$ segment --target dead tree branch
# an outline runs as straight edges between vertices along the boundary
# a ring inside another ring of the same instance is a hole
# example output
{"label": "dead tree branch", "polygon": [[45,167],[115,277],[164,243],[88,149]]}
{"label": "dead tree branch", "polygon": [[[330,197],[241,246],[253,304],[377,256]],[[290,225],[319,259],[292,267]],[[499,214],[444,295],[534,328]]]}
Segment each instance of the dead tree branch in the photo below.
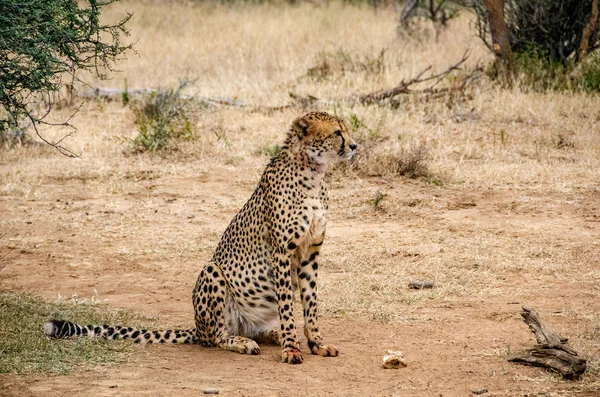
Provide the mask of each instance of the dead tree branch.
{"label": "dead tree branch", "polygon": [[[391,88],[361,95],[335,99],[321,98],[311,95],[302,96],[292,92],[289,93],[292,103],[276,106],[251,105],[236,97],[205,97],[194,95],[181,97],[187,100],[195,101],[208,107],[218,108],[222,106],[228,106],[241,108],[256,112],[270,113],[292,108],[310,109],[321,106],[336,105],[341,103],[369,105],[374,104],[380,105],[393,104],[394,98],[402,94],[421,95],[428,99],[437,98],[453,92],[461,92],[475,80],[481,76],[482,68],[478,66],[466,76],[449,87],[436,88],[452,71],[460,70],[470,55],[467,49],[459,61],[453,64],[441,72],[424,77],[431,70],[432,66],[427,67],[409,80],[402,80],[398,86]],[[77,95],[83,98],[95,98],[110,101],[118,100],[125,96],[137,98],[157,92],[152,89],[135,89],[125,90],[106,88],[95,88],[83,92]],[[433,82],[428,88],[413,88],[414,86],[426,82]]]}
{"label": "dead tree branch", "polygon": [[[433,67],[429,66],[423,70],[415,77],[407,81],[401,81],[399,85],[391,89],[379,91],[359,96],[358,101],[362,104],[367,104],[378,103],[387,99],[390,99],[400,94],[421,93],[431,94],[449,90],[448,88],[436,90],[435,86],[449,74],[453,71],[460,70],[460,67],[465,63],[468,58],[469,54],[467,49],[459,61],[452,65],[442,72],[423,78],[422,76]],[[410,87],[417,84],[432,80],[436,80],[432,87],[422,90],[411,90]]]}
{"label": "dead tree branch", "polygon": [[[145,95],[149,95],[158,91],[159,90],[145,88],[137,89],[127,89],[127,90],[107,88],[92,88],[76,95],[79,97],[90,99],[102,99],[108,101],[113,101],[122,99],[124,95],[135,98],[139,98]],[[222,105],[240,107],[244,107],[248,106],[244,101],[234,97],[202,97],[191,95],[181,95],[182,99],[195,101],[200,103],[209,107],[218,107]]]}
{"label": "dead tree branch", "polygon": [[[402,80],[399,85],[390,89],[382,90],[366,94],[344,98],[336,100],[330,99],[320,99],[312,95],[302,96],[292,93],[289,94],[299,107],[304,108],[312,108],[319,105],[335,104],[341,102],[349,104],[359,103],[363,105],[378,104],[378,105],[393,104],[397,104],[394,98],[400,94],[421,95],[426,96],[427,99],[433,99],[447,94],[453,92],[461,92],[475,80],[480,77],[483,69],[481,67],[477,67],[468,75],[457,83],[450,87],[435,88],[439,83],[452,72],[461,68],[468,58],[469,54],[467,49],[460,60],[443,71],[423,78],[423,76],[433,68],[430,65],[408,81]],[[417,89],[411,87],[429,81],[435,81],[430,87]]]}
{"label": "dead tree branch", "polygon": [[535,335],[538,344],[532,349],[526,352],[509,357],[508,361],[522,363],[549,368],[558,372],[564,377],[568,379],[576,379],[586,371],[586,360],[579,357],[577,352],[571,347],[567,345],[568,339],[560,336],[549,326],[543,322],[536,311],[530,308],[523,306],[521,315],[524,321]]}

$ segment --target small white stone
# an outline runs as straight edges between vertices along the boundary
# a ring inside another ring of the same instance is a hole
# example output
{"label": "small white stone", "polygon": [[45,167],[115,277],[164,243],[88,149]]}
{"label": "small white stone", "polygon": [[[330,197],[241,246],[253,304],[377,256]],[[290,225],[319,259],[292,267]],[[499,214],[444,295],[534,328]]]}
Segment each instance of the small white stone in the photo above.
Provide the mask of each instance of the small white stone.
{"label": "small white stone", "polygon": [[383,358],[383,367],[387,369],[394,369],[403,368],[407,366],[407,365],[404,359],[403,353],[400,351],[396,351],[388,350],[386,355]]}

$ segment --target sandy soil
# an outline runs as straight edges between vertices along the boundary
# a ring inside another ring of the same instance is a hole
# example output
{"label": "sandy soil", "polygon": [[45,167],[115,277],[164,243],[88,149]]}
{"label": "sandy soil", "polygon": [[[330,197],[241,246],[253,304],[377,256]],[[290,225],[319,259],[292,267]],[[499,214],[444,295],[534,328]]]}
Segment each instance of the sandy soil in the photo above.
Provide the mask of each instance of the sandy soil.
{"label": "sandy soil", "polygon": [[[243,356],[197,346],[140,346],[126,363],[74,370],[69,376],[0,376],[0,395],[199,395],[207,388],[218,388],[223,396],[365,396],[470,396],[475,390],[483,396],[600,396],[600,124],[598,95],[502,89],[484,78],[464,95],[430,100],[418,96],[396,109],[385,106],[333,105],[323,109],[353,120],[353,136],[386,151],[424,144],[429,154],[424,161],[443,186],[401,177],[368,177],[364,175],[391,175],[373,155],[374,173],[353,170],[333,174],[328,232],[321,258],[319,292],[321,329],[326,340],[343,351],[339,358],[310,356],[304,342],[305,362],[299,366],[281,364],[276,346],[263,346],[260,356]],[[196,140],[176,143],[177,151],[154,155],[132,155],[130,141],[139,131],[132,104],[87,100],[72,121],[80,130],[62,143],[84,156],[71,161],[49,150],[26,148],[0,151],[0,289],[33,293],[48,299],[79,297],[157,317],[161,327],[192,327],[191,292],[200,268],[210,257],[227,224],[251,194],[268,159],[265,154],[281,141],[292,120],[306,110],[293,108],[269,113],[226,107],[197,110],[191,114]],[[394,87],[429,67],[438,74],[468,51],[472,54],[463,72],[477,64],[486,65],[493,57],[476,36],[468,14],[435,41],[396,36],[397,13],[391,8],[375,12],[369,7],[347,7],[342,4],[283,6],[216,7],[202,2],[121,1],[105,15],[114,22],[133,12],[129,26],[138,54],[120,62],[112,81],[88,83],[117,89],[175,87],[180,79],[196,80],[192,95],[238,98],[252,105],[283,105],[291,103],[289,93],[337,99]],[[532,307],[589,360],[590,372],[579,381],[568,382],[541,369],[507,363],[507,353],[531,347],[535,340],[518,314],[523,303]],[[383,370],[380,362],[387,349],[403,351],[409,367],[398,370]],[[421,291],[406,288],[413,279],[434,280],[437,288]],[[309,72],[326,60],[334,66],[329,75],[314,79]],[[77,107],[55,109],[49,121],[64,122]],[[61,139],[66,131],[46,126],[40,129],[50,141]]]}
{"label": "sandy soil", "polygon": [[[531,304],[560,332],[572,338],[573,345],[598,358],[598,341],[588,341],[600,306],[597,274],[600,224],[600,192],[590,191],[571,196],[535,191],[469,190],[431,186],[419,181],[349,178],[339,177],[333,184],[330,226],[323,256],[322,331],[327,340],[342,349],[340,358],[312,357],[304,343],[305,363],[298,366],[281,364],[277,346],[263,346],[260,356],[244,356],[196,346],[141,346],[126,363],[77,371],[68,376],[2,377],[3,393],[18,395],[199,395],[207,388],[218,388],[221,395],[251,396],[332,395],[464,396],[487,389],[483,396],[527,396],[600,395],[600,384],[592,374],[577,382],[567,382],[540,369],[507,363],[506,352],[530,347],[534,340],[519,316],[520,304]],[[210,256],[222,230],[253,189],[263,160],[250,161],[252,173],[239,174],[239,168],[219,165],[208,171],[186,176],[134,171],[127,162],[109,166],[125,185],[115,194],[105,190],[107,176],[96,175],[92,164],[68,177],[50,177],[44,180],[43,196],[33,200],[0,196],[0,213],[12,239],[23,238],[18,255],[9,255],[0,273],[3,289],[33,292],[49,299],[76,294],[81,298],[95,297],[115,308],[126,308],[159,318],[166,325],[192,326],[190,294],[198,270]],[[404,313],[390,321],[377,321],[377,313],[336,304],[339,295],[353,294],[352,275],[369,273],[369,279],[358,278],[357,288],[375,288],[379,276],[396,273],[402,267],[410,271],[392,279],[403,295],[399,302],[392,299],[372,302],[387,314]],[[515,253],[514,262],[500,270],[469,262],[460,252],[481,248],[481,258],[512,250],[521,244],[526,247]],[[386,349],[403,350],[409,367],[403,370],[383,370],[380,363]],[[434,275],[440,292],[410,291],[405,286],[412,277]],[[359,268],[353,263],[367,256],[374,262],[388,262],[388,270]],[[367,203],[380,188],[387,193],[381,209],[373,210]],[[431,270],[431,257],[454,261],[456,273],[446,264]],[[531,269],[519,256],[533,258]],[[192,159],[167,160],[181,164]],[[425,236],[435,236],[435,247]],[[466,268],[473,282],[462,273]]]}

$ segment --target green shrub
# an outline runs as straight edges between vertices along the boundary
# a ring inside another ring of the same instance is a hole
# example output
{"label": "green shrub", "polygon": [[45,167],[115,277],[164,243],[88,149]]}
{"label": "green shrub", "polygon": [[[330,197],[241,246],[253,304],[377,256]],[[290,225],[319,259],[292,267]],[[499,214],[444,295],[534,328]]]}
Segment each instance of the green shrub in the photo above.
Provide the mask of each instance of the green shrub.
{"label": "green shrub", "polygon": [[182,95],[182,91],[188,84],[188,82],[181,82],[177,89],[169,89],[161,88],[142,99],[141,103],[134,105],[134,111],[136,118],[136,122],[139,126],[138,134],[133,140],[133,149],[138,152],[154,151],[165,149],[171,140],[177,138],[192,139],[194,135],[192,124],[187,114],[191,98],[187,98]]}
{"label": "green shrub", "polygon": [[[599,91],[600,67],[594,52],[600,48],[600,29],[594,29],[590,34],[587,50],[588,55],[580,65],[575,62],[584,56],[579,53],[583,32],[592,17],[592,0],[506,0],[504,4],[505,20],[511,49],[515,57],[515,67],[518,74],[518,81],[522,88],[531,88],[537,91],[571,89],[589,91]],[[475,0],[471,4],[476,14],[476,24],[479,36],[490,50],[494,52],[488,21],[487,10],[482,0]],[[489,70],[492,77],[497,76],[497,70],[493,67]],[[591,63],[586,60],[592,58]]]}
{"label": "green shrub", "polygon": [[275,144],[273,145],[266,145],[266,146],[262,148],[261,153],[267,155],[272,158],[276,156],[281,150],[281,148],[279,144]]}
{"label": "green shrub", "polygon": [[591,54],[582,65],[582,69],[581,78],[579,79],[579,83],[582,90],[589,92],[600,92],[600,55],[596,54]]}
{"label": "green shrub", "polygon": [[[513,52],[517,54],[535,52],[553,62],[561,62],[565,67],[574,55],[578,53],[583,31],[591,18],[592,10],[592,0],[505,0],[505,20],[508,30],[510,45]],[[476,24],[479,31],[479,35],[490,50],[493,47],[489,30],[487,11],[482,0],[476,0],[471,3],[477,16]],[[590,38],[588,50],[589,54],[600,47],[600,38],[598,29],[594,30]]]}
{"label": "green shrub", "polygon": [[570,66],[566,67],[561,63],[552,59],[544,50],[534,47],[530,47],[525,51],[515,54],[515,60],[519,83],[524,88],[530,88],[536,91],[555,90],[559,90],[568,88],[569,82],[567,77]]}
{"label": "green shrub", "polygon": [[[126,54],[133,47],[121,43],[121,37],[130,35],[125,26],[131,15],[112,25],[106,25],[100,22],[100,16],[105,6],[116,1],[96,1],[56,0],[50,1],[28,0],[0,0],[0,136],[11,128],[18,128],[23,119],[29,120],[38,131],[36,125],[43,122],[45,116],[52,108],[52,103],[56,101],[56,93],[69,82],[80,81],[77,72],[83,70],[88,71],[102,79],[107,77],[102,70],[111,70],[112,66]],[[73,153],[59,145],[46,141],[64,154],[73,155]]]}

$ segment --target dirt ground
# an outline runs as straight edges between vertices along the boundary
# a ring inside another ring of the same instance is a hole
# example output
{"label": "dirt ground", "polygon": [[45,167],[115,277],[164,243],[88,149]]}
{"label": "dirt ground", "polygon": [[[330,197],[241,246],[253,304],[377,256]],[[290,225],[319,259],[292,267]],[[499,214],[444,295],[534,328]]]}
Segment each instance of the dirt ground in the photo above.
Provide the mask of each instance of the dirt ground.
{"label": "dirt ground", "polygon": [[[0,394],[57,396],[70,395],[201,395],[206,388],[217,388],[223,396],[472,396],[600,396],[600,96],[586,94],[503,89],[481,77],[465,95],[434,100],[404,98],[399,108],[340,104],[322,108],[352,121],[354,137],[379,149],[382,157],[419,144],[427,148],[428,178],[409,179],[382,168],[374,151],[371,169],[336,171],[331,176],[331,207],[319,275],[320,328],[326,341],[342,350],[338,358],[312,357],[303,340],[304,364],[296,366],[279,363],[279,347],[263,346],[259,356],[244,356],[196,346],[140,346],[126,363],[77,369],[67,376],[0,376]],[[292,120],[307,110],[298,108],[269,113],[217,106],[192,115],[195,137],[162,154],[132,154],[130,143],[139,130],[131,104],[86,100],[72,121],[80,131],[62,142],[83,157],[69,160],[46,148],[18,147],[0,152],[0,289],[33,293],[49,300],[75,297],[155,317],[161,327],[193,327],[191,292],[200,268],[209,260],[227,224],[252,193],[274,145],[281,142]],[[420,40],[396,36],[397,15],[392,9],[380,11],[333,2],[327,5],[220,7],[158,0],[118,2],[107,15],[116,21],[128,12],[135,14],[129,24],[138,54],[119,63],[113,81],[89,83],[115,89],[173,87],[184,77],[197,81],[193,93],[203,96],[238,98],[251,105],[289,105],[291,93],[337,99],[393,87],[432,65],[432,71],[441,72],[470,49],[466,71],[493,58],[475,35],[469,17],[455,21],[438,39]],[[544,370],[506,362],[510,353],[532,347],[535,339],[519,315],[523,304],[534,308],[588,360],[589,372],[579,381],[566,381]],[[380,364],[387,349],[403,351],[408,367],[385,371]],[[411,280],[433,280],[437,288],[419,291],[406,287]],[[66,121],[79,102],[72,107],[52,112],[52,121]],[[65,130],[44,126],[41,131],[49,139],[60,140]],[[321,65],[323,76],[314,76],[315,66]],[[301,322],[301,310],[296,306],[296,321]]]}
{"label": "dirt ground", "polygon": [[[374,260],[392,261],[395,266],[418,268],[420,255],[456,255],[462,240],[493,232],[501,246],[508,239],[528,242],[530,256],[550,263],[558,255],[568,255],[575,267],[579,260],[589,272],[566,273],[562,278],[543,268],[512,270],[471,294],[468,279],[462,286],[467,293],[433,297],[416,305],[406,301],[431,292],[406,290],[409,277],[394,280],[404,292],[404,302],[381,303],[404,315],[389,323],[375,320],[367,311],[357,316],[326,311],[321,320],[325,338],[342,349],[340,358],[312,357],[305,345],[306,362],[296,367],[279,363],[279,347],[265,345],[260,356],[243,356],[197,346],[141,347],[126,364],[89,369],[66,376],[4,377],[5,390],[16,395],[197,395],[207,388],[219,388],[221,395],[343,395],[462,396],[486,389],[485,396],[516,395],[599,395],[600,385],[590,374],[581,381],[565,382],[543,370],[507,363],[506,352],[530,347],[534,340],[519,316],[521,304],[533,305],[557,330],[571,337],[575,347],[587,346],[582,336],[593,331],[590,315],[600,311],[597,265],[600,206],[600,192],[579,196],[577,205],[561,196],[531,191],[507,192],[489,190],[464,192],[408,180],[344,179],[334,183],[329,234],[324,251],[322,303],[335,294],[352,294],[352,276],[348,277],[349,290],[339,292],[334,281],[361,271],[352,261],[375,247],[387,246],[387,254],[380,252]],[[2,265],[2,288],[32,292],[49,299],[75,294],[81,298],[95,297],[115,308],[125,308],[158,317],[162,323],[192,326],[190,294],[197,273],[228,222],[255,184],[257,175],[242,174],[234,167],[217,166],[215,170],[187,178],[165,177],[127,170],[128,163],[108,166],[130,183],[123,194],[99,193],[103,181],[95,181],[92,168],[75,176],[45,179],[43,197],[32,201],[0,197],[2,221],[15,236],[24,236],[22,252]],[[356,205],[365,202],[381,187],[385,187],[388,201],[403,200],[411,212],[398,217]],[[444,230],[457,238],[458,244],[439,241],[439,252],[433,254],[411,248],[411,240]],[[381,359],[387,349],[403,350],[409,366],[403,370],[382,370]],[[442,288],[452,274],[437,276]],[[592,354],[598,354],[597,339]],[[476,270],[476,264],[462,264]],[[195,169],[192,158],[187,164]]]}

